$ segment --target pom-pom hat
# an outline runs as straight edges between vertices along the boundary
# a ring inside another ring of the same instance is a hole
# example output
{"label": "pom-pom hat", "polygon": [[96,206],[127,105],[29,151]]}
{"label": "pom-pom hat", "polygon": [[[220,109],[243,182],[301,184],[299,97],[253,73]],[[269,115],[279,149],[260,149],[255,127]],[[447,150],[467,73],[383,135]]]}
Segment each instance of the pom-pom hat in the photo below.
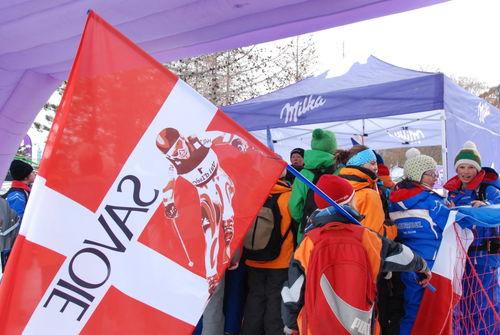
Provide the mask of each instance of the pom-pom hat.
{"label": "pom-pom hat", "polygon": [[[339,205],[343,205],[349,203],[352,199],[354,197],[355,191],[352,185],[346,180],[340,177],[333,175],[323,174],[319,179],[316,185],[321,190]],[[315,202],[319,209],[323,209],[331,206],[326,200],[316,193],[314,193],[314,198]]]}
{"label": "pom-pom hat", "polygon": [[466,141],[462,149],[458,152],[455,158],[455,171],[459,165],[464,164],[469,164],[475,167],[479,172],[481,169],[481,157],[474,142],[470,141]]}
{"label": "pom-pom hat", "polygon": [[436,161],[431,157],[426,155],[422,155],[419,150],[415,148],[410,148],[406,153],[407,160],[404,165],[404,176],[408,179],[420,183],[423,173],[432,169],[436,169],[437,165]]}
{"label": "pom-pom hat", "polygon": [[332,153],[337,149],[337,142],[336,137],[334,133],[330,131],[317,128],[319,129],[314,130],[312,134],[311,145],[311,149],[316,150]]}

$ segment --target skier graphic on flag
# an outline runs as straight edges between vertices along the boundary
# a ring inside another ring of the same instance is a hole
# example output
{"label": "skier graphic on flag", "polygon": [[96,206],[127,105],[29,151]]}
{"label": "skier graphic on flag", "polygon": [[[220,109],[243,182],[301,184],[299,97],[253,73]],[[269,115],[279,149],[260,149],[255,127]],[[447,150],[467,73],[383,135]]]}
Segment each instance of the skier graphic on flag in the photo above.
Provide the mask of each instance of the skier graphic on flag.
{"label": "skier graphic on flag", "polygon": [[[158,135],[156,141],[157,147],[171,164],[168,173],[168,181],[163,190],[163,203],[165,207],[165,217],[175,220],[178,216],[178,210],[175,204],[175,184],[178,177],[182,177],[195,186],[199,196],[201,215],[201,224],[205,240],[205,263],[206,275],[209,285],[209,293],[212,294],[218,281],[217,270],[217,259],[219,248],[219,230],[223,228],[224,238],[224,245],[223,264],[228,263],[231,256],[231,250],[230,245],[234,235],[234,214],[231,203],[235,192],[234,184],[227,174],[220,166],[216,153],[211,149],[211,145],[222,144],[229,144],[235,147],[241,152],[245,152],[248,148],[247,142],[238,136],[227,133],[215,131],[205,132],[203,136],[197,135],[183,136],[176,128],[164,128]],[[183,244],[183,246],[191,266],[193,265]]]}

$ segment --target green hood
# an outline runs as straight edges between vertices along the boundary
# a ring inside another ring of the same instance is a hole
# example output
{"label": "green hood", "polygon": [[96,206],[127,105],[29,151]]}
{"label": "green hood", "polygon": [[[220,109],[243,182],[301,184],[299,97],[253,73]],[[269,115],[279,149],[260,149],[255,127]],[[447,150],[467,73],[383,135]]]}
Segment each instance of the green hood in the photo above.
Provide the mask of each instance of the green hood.
{"label": "green hood", "polygon": [[315,150],[306,150],[304,156],[304,163],[305,161],[304,169],[314,169],[322,167],[328,167],[334,165],[334,156],[331,154],[323,151]]}

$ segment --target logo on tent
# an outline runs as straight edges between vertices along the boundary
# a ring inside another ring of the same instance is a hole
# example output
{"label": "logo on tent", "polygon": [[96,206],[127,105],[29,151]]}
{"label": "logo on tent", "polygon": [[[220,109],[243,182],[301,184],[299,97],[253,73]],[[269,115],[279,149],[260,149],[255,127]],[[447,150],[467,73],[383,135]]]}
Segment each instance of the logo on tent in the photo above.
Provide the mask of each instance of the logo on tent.
{"label": "logo on tent", "polygon": [[417,143],[417,144],[421,142],[425,137],[425,134],[420,130],[411,130],[407,128],[409,127],[403,127],[399,130],[394,131],[391,133],[392,132],[387,132],[388,135],[392,137],[403,141],[403,144]]}
{"label": "logo on tent", "polygon": [[289,103],[286,103],[281,110],[280,115],[280,119],[284,119],[284,123],[293,122],[297,122],[299,117],[307,113],[308,112],[318,108],[322,106],[326,103],[326,100],[321,96],[314,97],[313,95],[309,95],[302,100],[296,101],[293,105]]}
{"label": "logo on tent", "polygon": [[483,101],[478,104],[478,118],[481,123],[485,123],[486,119],[491,113],[490,107],[489,106],[487,102]]}

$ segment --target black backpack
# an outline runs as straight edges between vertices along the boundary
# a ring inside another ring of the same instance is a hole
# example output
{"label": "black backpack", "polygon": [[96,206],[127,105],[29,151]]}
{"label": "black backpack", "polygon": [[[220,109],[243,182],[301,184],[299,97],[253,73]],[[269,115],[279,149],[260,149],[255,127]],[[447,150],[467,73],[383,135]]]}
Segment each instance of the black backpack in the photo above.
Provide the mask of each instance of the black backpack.
{"label": "black backpack", "polygon": [[[303,236],[305,226],[307,225],[307,222],[312,213],[317,209],[317,206],[314,199],[314,192],[312,189],[308,189],[308,194],[307,192],[306,200],[304,206],[304,213],[298,229],[299,229],[299,236]],[[315,186],[320,177],[325,174],[333,174],[335,170],[333,165],[325,168],[307,169],[312,172],[313,172],[314,176],[312,182]]]}
{"label": "black backpack", "polygon": [[276,259],[280,253],[282,244],[286,239],[291,230],[292,226],[291,224],[283,236],[281,233],[281,224],[282,218],[277,201],[281,193],[277,194],[271,194],[267,199],[263,206],[260,210],[254,222],[244,237],[244,254],[246,259],[258,261],[270,261]]}
{"label": "black backpack", "polygon": [[487,200],[486,199],[486,188],[489,186],[496,187],[494,188],[500,189],[496,184],[488,183],[484,183],[484,182],[480,184],[477,194],[478,194],[478,200],[483,201]]}

